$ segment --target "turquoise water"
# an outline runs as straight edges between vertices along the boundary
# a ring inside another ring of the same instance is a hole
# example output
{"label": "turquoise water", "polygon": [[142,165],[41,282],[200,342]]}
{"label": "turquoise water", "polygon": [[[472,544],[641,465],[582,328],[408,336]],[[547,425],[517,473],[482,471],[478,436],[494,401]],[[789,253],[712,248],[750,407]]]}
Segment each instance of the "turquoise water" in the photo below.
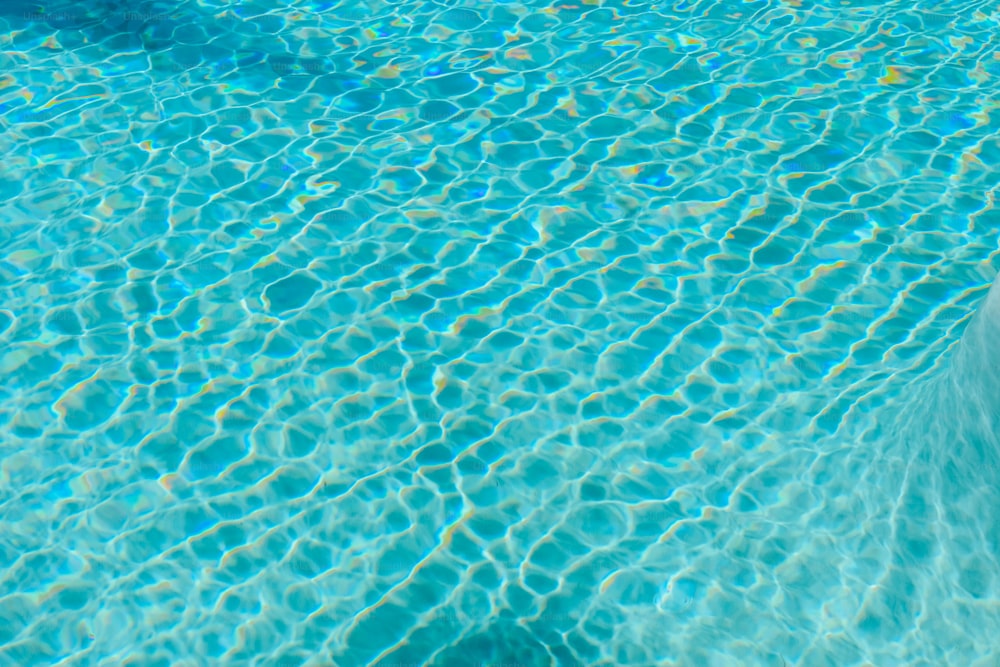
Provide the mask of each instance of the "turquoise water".
{"label": "turquoise water", "polygon": [[380,3],[168,2],[35,5],[18,0],[0,12],[0,519],[0,665],[381,665],[975,665],[1000,665],[1000,481],[995,328],[960,341],[1000,266],[998,21],[989,4],[898,3],[808,8],[793,2]]}

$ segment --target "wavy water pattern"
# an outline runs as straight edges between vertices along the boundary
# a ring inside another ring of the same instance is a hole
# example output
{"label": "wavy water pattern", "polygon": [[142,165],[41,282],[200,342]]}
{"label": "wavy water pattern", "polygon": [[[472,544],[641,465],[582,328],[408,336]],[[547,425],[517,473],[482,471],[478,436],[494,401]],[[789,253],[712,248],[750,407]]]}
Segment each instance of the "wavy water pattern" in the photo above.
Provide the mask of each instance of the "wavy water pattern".
{"label": "wavy water pattern", "polygon": [[0,500],[0,665],[639,665],[995,665],[1000,658],[1000,541],[995,334],[985,294],[1000,266],[998,16],[988,2],[843,3],[818,9],[799,2],[328,2],[271,2],[17,3],[0,13]]}

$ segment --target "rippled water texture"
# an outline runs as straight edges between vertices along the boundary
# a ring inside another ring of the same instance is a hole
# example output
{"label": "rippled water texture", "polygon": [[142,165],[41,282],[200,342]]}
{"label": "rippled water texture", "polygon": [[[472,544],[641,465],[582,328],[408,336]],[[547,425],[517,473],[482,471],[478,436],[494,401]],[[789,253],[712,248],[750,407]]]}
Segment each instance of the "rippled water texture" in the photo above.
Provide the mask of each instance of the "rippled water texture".
{"label": "rippled water texture", "polygon": [[0,665],[196,666],[523,665],[995,666],[1000,661],[997,292],[986,294],[997,273],[1000,88],[999,18],[987,3],[842,3],[831,9],[790,2],[381,3],[168,1],[80,3],[7,0],[0,22]]}

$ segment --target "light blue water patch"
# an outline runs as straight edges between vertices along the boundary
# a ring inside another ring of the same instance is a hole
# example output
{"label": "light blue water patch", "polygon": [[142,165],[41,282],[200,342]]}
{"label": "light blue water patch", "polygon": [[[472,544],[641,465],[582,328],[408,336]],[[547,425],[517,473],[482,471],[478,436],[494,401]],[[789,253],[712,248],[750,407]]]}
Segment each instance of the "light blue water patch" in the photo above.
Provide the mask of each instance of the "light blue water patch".
{"label": "light blue water patch", "polygon": [[183,665],[995,665],[1000,634],[997,493],[1000,360],[996,356],[1000,219],[993,206],[997,141],[995,16],[950,2],[912,6],[800,8],[787,3],[682,2],[665,7],[624,3],[292,3],[152,0],[136,5],[9,2],[0,7],[4,43],[0,81],[0,470],[0,665]]}

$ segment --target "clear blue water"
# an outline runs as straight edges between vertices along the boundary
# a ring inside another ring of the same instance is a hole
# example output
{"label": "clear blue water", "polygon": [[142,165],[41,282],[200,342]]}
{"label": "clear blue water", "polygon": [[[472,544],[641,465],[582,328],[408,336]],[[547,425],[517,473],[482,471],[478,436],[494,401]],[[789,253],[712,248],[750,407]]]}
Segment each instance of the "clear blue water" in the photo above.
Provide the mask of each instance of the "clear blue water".
{"label": "clear blue water", "polygon": [[0,15],[0,666],[681,665],[1000,665],[999,317],[983,304],[1000,264],[998,16],[987,3],[850,3],[815,9],[798,2],[296,2],[13,2]]}

